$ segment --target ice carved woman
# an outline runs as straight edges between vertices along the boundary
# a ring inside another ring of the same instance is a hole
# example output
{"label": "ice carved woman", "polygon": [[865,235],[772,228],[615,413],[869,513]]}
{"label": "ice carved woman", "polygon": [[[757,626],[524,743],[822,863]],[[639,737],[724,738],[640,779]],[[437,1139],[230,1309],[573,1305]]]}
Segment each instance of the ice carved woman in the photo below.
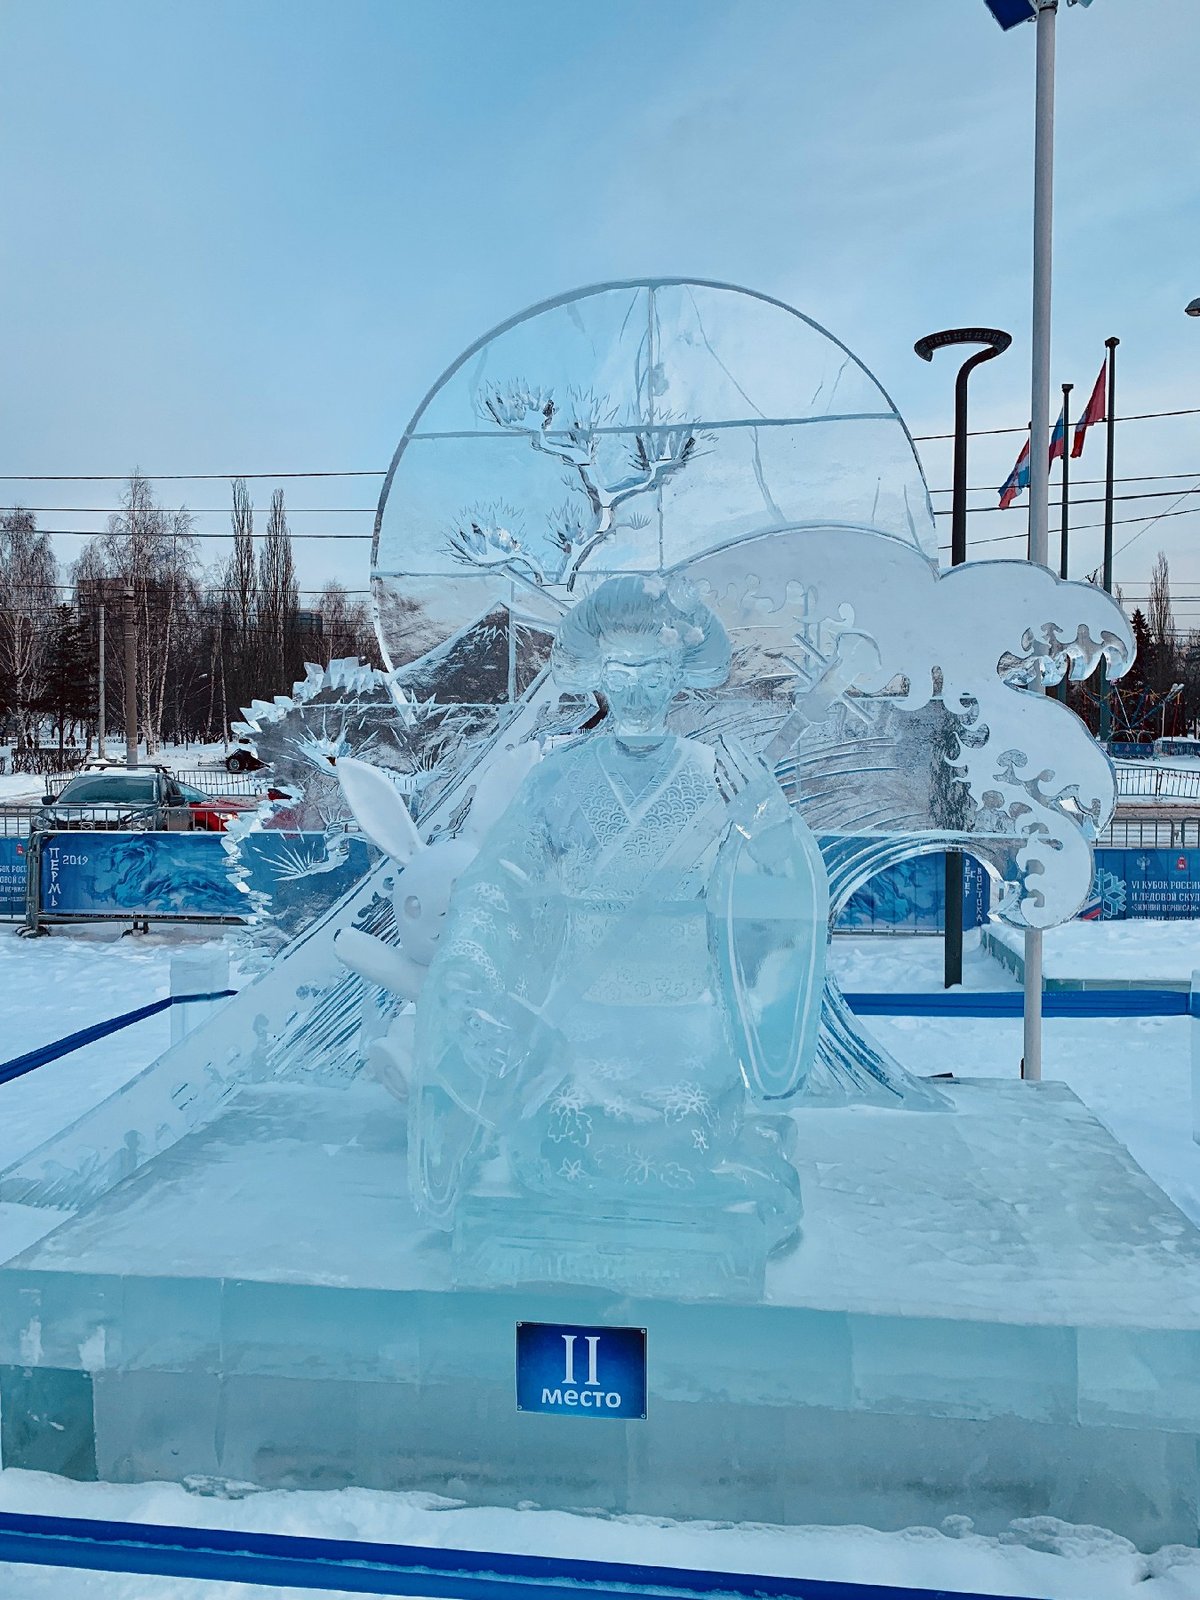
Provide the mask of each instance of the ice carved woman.
{"label": "ice carved woman", "polygon": [[801,1209],[797,1174],[787,1158],[787,1118],[752,1113],[752,1106],[786,1098],[802,1086],[813,1057],[825,965],[829,893],[813,835],[792,812],[767,767],[728,740],[713,747],[667,730],[670,704],[682,688],[715,688],[729,675],[730,647],[722,624],[685,581],[629,576],[609,579],[575,607],[560,626],[550,665],[560,689],[601,694],[609,712],[597,730],[548,755],[533,769],[456,887],[445,931],[418,1004],[410,1157],[414,1196],[422,1212],[445,1227],[494,1135],[521,1190],[586,1208],[680,1205],[758,1207],[772,1247],[796,1236]]}

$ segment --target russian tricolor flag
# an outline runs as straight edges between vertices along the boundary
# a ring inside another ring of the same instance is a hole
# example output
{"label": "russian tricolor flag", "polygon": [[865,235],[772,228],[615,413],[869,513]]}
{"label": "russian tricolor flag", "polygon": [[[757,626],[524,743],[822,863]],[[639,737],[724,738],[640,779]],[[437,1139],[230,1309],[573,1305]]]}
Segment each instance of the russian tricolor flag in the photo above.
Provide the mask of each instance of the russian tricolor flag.
{"label": "russian tricolor flag", "polygon": [[1055,460],[1064,457],[1066,449],[1065,405],[1054,428],[1052,433],[1049,450],[1049,464],[1053,465]]}
{"label": "russian tricolor flag", "polygon": [[1021,492],[1028,488],[1030,480],[1030,446],[1028,438],[1009,476],[999,491],[999,509],[1007,509]]}

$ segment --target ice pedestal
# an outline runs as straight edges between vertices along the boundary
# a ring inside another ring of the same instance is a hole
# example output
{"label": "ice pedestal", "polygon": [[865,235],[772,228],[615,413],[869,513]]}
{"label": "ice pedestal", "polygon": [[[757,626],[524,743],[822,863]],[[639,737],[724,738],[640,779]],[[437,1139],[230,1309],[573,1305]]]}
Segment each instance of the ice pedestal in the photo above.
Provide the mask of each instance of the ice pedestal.
{"label": "ice pedestal", "polygon": [[659,1296],[684,1294],[691,1298],[760,1298],[770,1241],[762,1218],[752,1209],[740,1211],[698,1206],[605,1206],[603,1221],[582,1217],[580,1208],[532,1205],[526,1197],[475,1194],[461,1201],[455,1223],[451,1272],[455,1285],[481,1288],[553,1281]]}
{"label": "ice pedestal", "polygon": [[[767,1266],[764,1293],[694,1300],[605,1287],[534,1284],[484,1292],[453,1284],[453,1241],[420,1228],[404,1196],[403,1113],[366,1082],[324,1089],[281,1083],[243,1088],[210,1126],[192,1134],[0,1269],[0,1392],[5,1463],[119,1480],[211,1474],[276,1486],[421,1488],[475,1500],[736,1520],[861,1522],[886,1528],[966,1513],[985,1531],[1037,1513],[1112,1527],[1145,1546],[1195,1541],[1200,1420],[1200,1235],[1063,1086],[973,1083],[950,1087],[957,1115],[919,1115],[864,1108],[796,1114],[806,1222],[798,1251]],[[517,1321],[645,1326],[648,1337],[648,1414],[645,1422],[518,1414],[513,1376]]]}

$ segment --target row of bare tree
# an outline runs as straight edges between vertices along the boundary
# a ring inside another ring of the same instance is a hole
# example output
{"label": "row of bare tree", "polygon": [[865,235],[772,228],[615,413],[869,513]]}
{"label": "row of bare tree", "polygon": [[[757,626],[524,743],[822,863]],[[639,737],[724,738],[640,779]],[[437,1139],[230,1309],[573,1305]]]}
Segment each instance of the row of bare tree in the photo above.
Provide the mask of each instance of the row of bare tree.
{"label": "row of bare tree", "polygon": [[[191,513],[159,504],[146,477],[132,473],[105,533],[92,539],[66,574],[61,572],[49,534],[38,529],[33,512],[17,509],[0,520],[0,730],[17,746],[91,739],[97,721],[100,608],[109,578],[132,589],[137,633],[136,670],[140,734],[151,750],[165,742],[221,739],[249,701],[288,692],[310,661],[322,663],[347,654],[377,662],[377,647],[366,606],[336,582],[327,583],[309,606],[302,606],[282,489],[274,492],[262,538],[256,537],[254,508],[244,480],[232,482],[232,552],[226,564],[202,569]],[[105,604],[106,637],[105,694],[108,731],[124,732],[123,606],[109,599]]]}

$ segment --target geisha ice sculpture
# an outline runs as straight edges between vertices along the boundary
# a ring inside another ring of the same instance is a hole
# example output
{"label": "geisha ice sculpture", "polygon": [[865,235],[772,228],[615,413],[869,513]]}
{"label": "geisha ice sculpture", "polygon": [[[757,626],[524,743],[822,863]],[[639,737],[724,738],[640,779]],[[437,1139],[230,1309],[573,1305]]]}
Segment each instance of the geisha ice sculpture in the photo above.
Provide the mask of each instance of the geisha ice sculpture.
{"label": "geisha ice sculpture", "polygon": [[717,688],[730,673],[730,647],[725,628],[686,580],[626,575],[605,581],[574,608],[557,632],[550,668],[560,690],[604,696],[606,724],[543,755],[461,879],[418,1005],[409,1161],[413,1199],[426,1218],[448,1227],[493,1144],[507,1163],[508,1190],[476,1212],[480,1239],[530,1207],[521,1194],[574,1211],[576,1247],[622,1229],[626,1244],[650,1257],[669,1247],[672,1228],[704,1214],[711,1232],[727,1225],[753,1255],[779,1249],[796,1238],[801,1211],[798,1177],[787,1156],[790,1122],[766,1112],[802,1085],[813,1059],[825,966],[828,902],[825,870],[814,837],[789,806],[769,769],[729,737],[712,745],[668,731],[666,717],[679,690]]}

